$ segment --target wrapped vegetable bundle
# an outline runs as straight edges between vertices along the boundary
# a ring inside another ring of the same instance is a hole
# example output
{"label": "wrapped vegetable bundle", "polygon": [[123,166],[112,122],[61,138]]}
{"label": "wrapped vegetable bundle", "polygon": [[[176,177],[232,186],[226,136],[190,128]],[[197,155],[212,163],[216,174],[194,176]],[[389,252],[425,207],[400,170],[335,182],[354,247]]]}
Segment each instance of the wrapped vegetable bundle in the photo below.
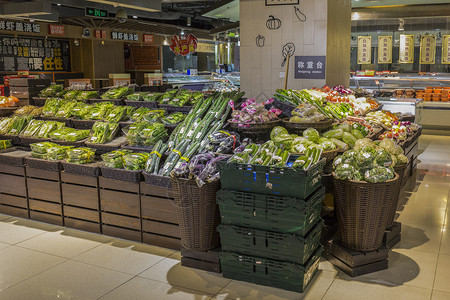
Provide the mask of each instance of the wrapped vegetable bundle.
{"label": "wrapped vegetable bundle", "polygon": [[0,134],[7,134],[9,131],[14,121],[15,120],[11,117],[12,118],[5,118],[0,120]]}
{"label": "wrapped vegetable bundle", "polygon": [[145,115],[152,111],[151,109],[143,107],[140,107],[132,112],[130,116],[131,121],[135,122],[137,121],[141,121]]}
{"label": "wrapped vegetable bundle", "polygon": [[236,148],[240,146],[240,135],[234,132],[222,131],[217,131],[207,136],[208,143],[205,147],[206,150],[211,152],[224,154],[228,154],[232,153]]}
{"label": "wrapped vegetable bundle", "polygon": [[127,101],[128,100],[137,101],[142,101],[143,99],[143,97],[144,93],[140,92],[135,92],[137,93],[133,93],[126,96]]}
{"label": "wrapped vegetable bundle", "polygon": [[43,108],[42,113],[45,116],[55,116],[59,109],[67,100],[59,98],[50,98],[48,99],[47,99]]}
{"label": "wrapped vegetable bundle", "polygon": [[35,109],[38,109],[38,107],[31,105],[27,105],[22,107],[21,107],[14,111],[13,115],[16,116],[22,116],[31,114]]}
{"label": "wrapped vegetable bundle", "polygon": [[57,144],[50,142],[43,142],[39,143],[36,143],[30,144],[30,149],[31,147],[32,152],[42,154],[46,154],[48,149],[58,146]]}
{"label": "wrapped vegetable bundle", "polygon": [[75,106],[72,108],[71,113],[73,117],[80,119],[85,119],[86,115],[88,115],[94,106],[81,102],[77,102]]}
{"label": "wrapped vegetable bundle", "polygon": [[37,137],[42,138],[48,138],[50,137],[50,133],[58,129],[65,127],[65,124],[61,122],[51,121],[47,121],[43,123],[39,130],[37,134]]}
{"label": "wrapped vegetable bundle", "polygon": [[391,155],[381,148],[377,148],[374,143],[373,145],[365,144],[351,150],[346,151],[342,156],[337,156],[333,162],[333,167],[336,178],[344,180],[350,180],[365,181],[373,183],[384,182],[393,179],[395,176],[393,169],[396,163]]}
{"label": "wrapped vegetable bundle", "polygon": [[69,90],[64,94],[64,98],[68,100],[74,100],[80,95],[81,91],[77,90]]}
{"label": "wrapped vegetable bundle", "polygon": [[54,140],[59,140],[69,142],[74,142],[82,140],[88,137],[90,133],[90,130],[79,130],[71,128],[65,127],[64,127],[54,131],[49,134],[50,138]]}
{"label": "wrapped vegetable bundle", "polygon": [[124,164],[124,168],[127,170],[134,170],[136,171],[145,169],[149,154],[147,153],[130,153],[123,155]]}
{"label": "wrapped vegetable bundle", "polygon": [[291,122],[298,123],[304,123],[319,122],[327,119],[327,117],[318,111],[318,109],[313,105],[308,103],[304,103],[299,105],[291,112],[292,116],[289,121]]}
{"label": "wrapped vegetable bundle", "polygon": [[35,120],[31,120],[25,128],[21,133],[21,135],[26,136],[37,136],[42,126],[45,122],[46,121]]}
{"label": "wrapped vegetable bundle", "polygon": [[83,101],[91,99],[99,98],[99,95],[97,91],[81,91],[76,97],[77,100]]}
{"label": "wrapped vegetable bundle", "polygon": [[245,127],[246,124],[253,123],[267,122],[277,120],[278,116],[281,112],[274,109],[268,110],[265,108],[264,104],[257,104],[255,99],[253,98],[245,101],[241,106],[241,110],[233,110],[232,117],[234,122],[240,123],[241,127]]}
{"label": "wrapped vegetable bundle", "polygon": [[166,112],[164,111],[166,110],[157,109],[159,110],[152,110],[143,115],[141,120],[144,120],[150,123],[154,123],[157,122],[161,123],[161,120],[164,116]]}
{"label": "wrapped vegetable bundle", "polygon": [[159,102],[162,104],[169,104],[169,103],[175,95],[177,92],[177,90],[168,90],[170,91],[166,91],[159,99]]}
{"label": "wrapped vegetable bundle", "polygon": [[114,99],[120,99],[124,98],[129,94],[133,92],[134,91],[130,88],[126,87],[121,87],[117,88],[111,89],[102,95],[101,98],[106,100],[109,99],[113,100]]}
{"label": "wrapped vegetable bundle", "polygon": [[152,151],[149,155],[148,159],[146,163],[146,172],[150,173],[157,174],[161,160],[162,156],[168,148],[168,146],[161,141],[163,140],[159,140],[155,145]]}
{"label": "wrapped vegetable bundle", "polygon": [[93,149],[85,147],[81,147],[79,148],[74,148],[67,151],[67,157],[66,161],[70,163],[82,164],[86,164],[91,163],[94,161],[95,157],[95,153],[96,149]]}
{"label": "wrapped vegetable bundle", "polygon": [[108,113],[104,119],[107,121],[112,122],[119,122],[125,119],[127,114],[127,107],[125,106],[116,106],[110,109]]}
{"label": "wrapped vegetable bundle", "polygon": [[101,155],[101,157],[106,167],[122,169],[124,168],[124,161],[123,156],[127,154],[130,154],[132,152],[129,150],[118,150],[110,152]]}
{"label": "wrapped vegetable bundle", "polygon": [[8,134],[17,135],[19,135],[27,125],[29,123],[28,122],[33,118],[29,116],[25,117],[20,117],[16,116],[12,118],[12,122],[9,128]]}
{"label": "wrapped vegetable bundle", "polygon": [[190,104],[193,105],[197,104],[198,102],[203,100],[205,96],[202,92],[195,92],[191,94]]}
{"label": "wrapped vegetable bundle", "polygon": [[55,115],[57,117],[65,118],[69,118],[72,116],[72,112],[73,108],[77,106],[77,102],[73,100],[64,103],[58,110]]}
{"label": "wrapped vegetable bundle", "polygon": [[151,146],[155,144],[160,140],[165,139],[168,135],[166,130],[163,124],[159,123],[152,123],[141,121],[142,122],[137,122],[123,129],[123,133],[124,132],[130,144],[136,146],[142,145],[147,146]]}
{"label": "wrapped vegetable bundle", "polygon": [[63,160],[67,158],[67,152],[74,147],[70,146],[64,146],[56,145],[58,146],[50,147],[48,150],[47,148],[46,159],[51,160]]}
{"label": "wrapped vegetable bundle", "polygon": [[103,144],[112,140],[117,132],[118,128],[119,128],[119,124],[115,123],[103,122],[96,122],[93,126],[91,136],[89,140],[90,143],[99,144]]}
{"label": "wrapped vegetable bundle", "polygon": [[107,115],[108,115],[110,110],[115,108],[114,104],[110,102],[103,102],[101,103],[96,103],[85,116],[85,119],[92,120],[101,120],[105,119]]}
{"label": "wrapped vegetable bundle", "polygon": [[166,125],[174,125],[179,123],[183,121],[186,117],[186,115],[180,112],[176,112],[165,117],[161,118],[162,123],[163,123]]}
{"label": "wrapped vegetable bundle", "polygon": [[191,98],[191,93],[187,90],[179,90],[174,96],[171,100],[164,104],[174,105],[172,106],[177,106],[182,107],[180,106],[188,105]]}
{"label": "wrapped vegetable bundle", "polygon": [[159,100],[159,98],[164,94],[162,93],[144,93],[142,96],[144,101],[154,102]]}
{"label": "wrapped vegetable bundle", "polygon": [[52,85],[42,90],[41,89],[40,96],[43,97],[55,97],[59,95],[64,89],[65,88],[61,85],[55,85]]}
{"label": "wrapped vegetable bundle", "polygon": [[0,150],[4,150],[12,147],[12,144],[10,140],[0,140]]}

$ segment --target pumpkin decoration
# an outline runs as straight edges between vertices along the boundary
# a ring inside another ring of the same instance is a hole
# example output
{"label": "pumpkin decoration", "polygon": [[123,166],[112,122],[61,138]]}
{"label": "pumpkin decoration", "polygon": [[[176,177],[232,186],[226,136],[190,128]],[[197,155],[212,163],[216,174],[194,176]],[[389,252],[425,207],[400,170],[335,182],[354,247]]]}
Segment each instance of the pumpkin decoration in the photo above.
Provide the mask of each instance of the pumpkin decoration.
{"label": "pumpkin decoration", "polygon": [[260,35],[259,34],[256,38],[256,46],[259,47],[264,47],[265,43],[265,37]]}
{"label": "pumpkin decoration", "polygon": [[268,20],[266,22],[266,27],[270,30],[275,30],[280,28],[281,26],[281,20],[277,18],[276,18],[272,15],[270,15]]}

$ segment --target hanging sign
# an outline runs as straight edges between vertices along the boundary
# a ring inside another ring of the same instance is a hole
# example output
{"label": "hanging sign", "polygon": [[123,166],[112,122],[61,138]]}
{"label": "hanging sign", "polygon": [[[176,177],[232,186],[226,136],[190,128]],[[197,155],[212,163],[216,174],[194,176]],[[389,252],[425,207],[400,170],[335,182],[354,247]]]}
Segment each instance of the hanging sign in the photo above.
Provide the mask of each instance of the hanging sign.
{"label": "hanging sign", "polygon": [[120,32],[111,32],[111,38],[114,40],[132,41],[139,41],[139,34],[128,33]]}
{"label": "hanging sign", "polygon": [[399,63],[413,63],[414,61],[414,35],[407,35],[401,34],[400,37],[399,58]]}
{"label": "hanging sign", "polygon": [[182,37],[183,36],[178,36],[176,35],[172,37],[170,47],[172,51],[175,55],[180,55],[185,56],[191,53],[195,53],[197,49],[198,40],[194,35],[190,34],[189,35]]}
{"label": "hanging sign", "polygon": [[392,63],[392,36],[379,36],[378,39],[378,63],[381,64],[388,64]]}
{"label": "hanging sign", "polygon": [[450,35],[445,35],[443,36],[442,47],[442,64],[450,64]]}
{"label": "hanging sign", "polygon": [[435,64],[435,55],[436,43],[436,39],[434,35],[423,35],[422,37],[421,35],[420,50],[420,64]]}
{"label": "hanging sign", "polygon": [[55,35],[64,36],[65,34],[65,30],[63,25],[57,25],[49,24],[49,34],[51,35]]}
{"label": "hanging sign", "polygon": [[150,34],[143,34],[143,39],[144,43],[153,43],[154,41],[154,35]]}
{"label": "hanging sign", "polygon": [[358,64],[370,64],[371,62],[371,36],[358,36]]}
{"label": "hanging sign", "polygon": [[96,38],[100,38],[105,39],[106,37],[106,31],[104,30],[96,30],[94,31],[94,35]]}
{"label": "hanging sign", "polygon": [[40,33],[41,31],[40,24],[39,24],[35,22],[24,22],[12,21],[0,20],[0,30],[13,31],[29,33]]}

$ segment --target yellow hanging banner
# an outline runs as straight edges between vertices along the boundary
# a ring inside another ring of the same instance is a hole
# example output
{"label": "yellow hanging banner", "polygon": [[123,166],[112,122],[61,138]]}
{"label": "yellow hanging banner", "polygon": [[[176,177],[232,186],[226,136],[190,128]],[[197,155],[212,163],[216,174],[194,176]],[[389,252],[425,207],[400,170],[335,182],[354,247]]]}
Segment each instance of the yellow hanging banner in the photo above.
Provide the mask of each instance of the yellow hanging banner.
{"label": "yellow hanging banner", "polygon": [[434,35],[425,35],[421,37],[420,50],[420,64],[435,64],[436,44],[436,39]]}
{"label": "yellow hanging banner", "polygon": [[370,64],[371,62],[371,36],[358,36],[358,64]]}
{"label": "yellow hanging banner", "polygon": [[399,63],[413,63],[414,61],[414,35],[407,35],[401,34],[400,37],[399,58]]}
{"label": "yellow hanging banner", "polygon": [[392,63],[392,36],[379,36],[378,39],[378,63],[381,64],[388,64]]}
{"label": "yellow hanging banner", "polygon": [[445,35],[443,36],[442,47],[442,64],[450,64],[450,35]]}

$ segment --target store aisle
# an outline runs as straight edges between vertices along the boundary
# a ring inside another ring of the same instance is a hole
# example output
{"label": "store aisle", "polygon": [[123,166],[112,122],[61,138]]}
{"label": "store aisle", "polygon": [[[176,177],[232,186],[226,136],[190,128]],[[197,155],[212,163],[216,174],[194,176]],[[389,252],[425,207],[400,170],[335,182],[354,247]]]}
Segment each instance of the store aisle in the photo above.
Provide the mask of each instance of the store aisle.
{"label": "store aisle", "polygon": [[402,240],[389,255],[389,269],[355,278],[351,278],[333,267],[329,262],[322,261],[319,267],[320,271],[305,295],[223,278],[217,274],[181,267],[180,252],[141,244],[22,219],[0,215],[0,299],[112,299],[180,299],[184,300],[223,299],[256,299],[261,300],[294,299],[319,299],[334,300],[371,299],[450,300],[450,207],[448,203],[450,188],[450,137],[430,136],[422,135],[419,142],[420,160],[416,176],[417,182],[411,180],[403,193],[398,219],[403,225]]}

